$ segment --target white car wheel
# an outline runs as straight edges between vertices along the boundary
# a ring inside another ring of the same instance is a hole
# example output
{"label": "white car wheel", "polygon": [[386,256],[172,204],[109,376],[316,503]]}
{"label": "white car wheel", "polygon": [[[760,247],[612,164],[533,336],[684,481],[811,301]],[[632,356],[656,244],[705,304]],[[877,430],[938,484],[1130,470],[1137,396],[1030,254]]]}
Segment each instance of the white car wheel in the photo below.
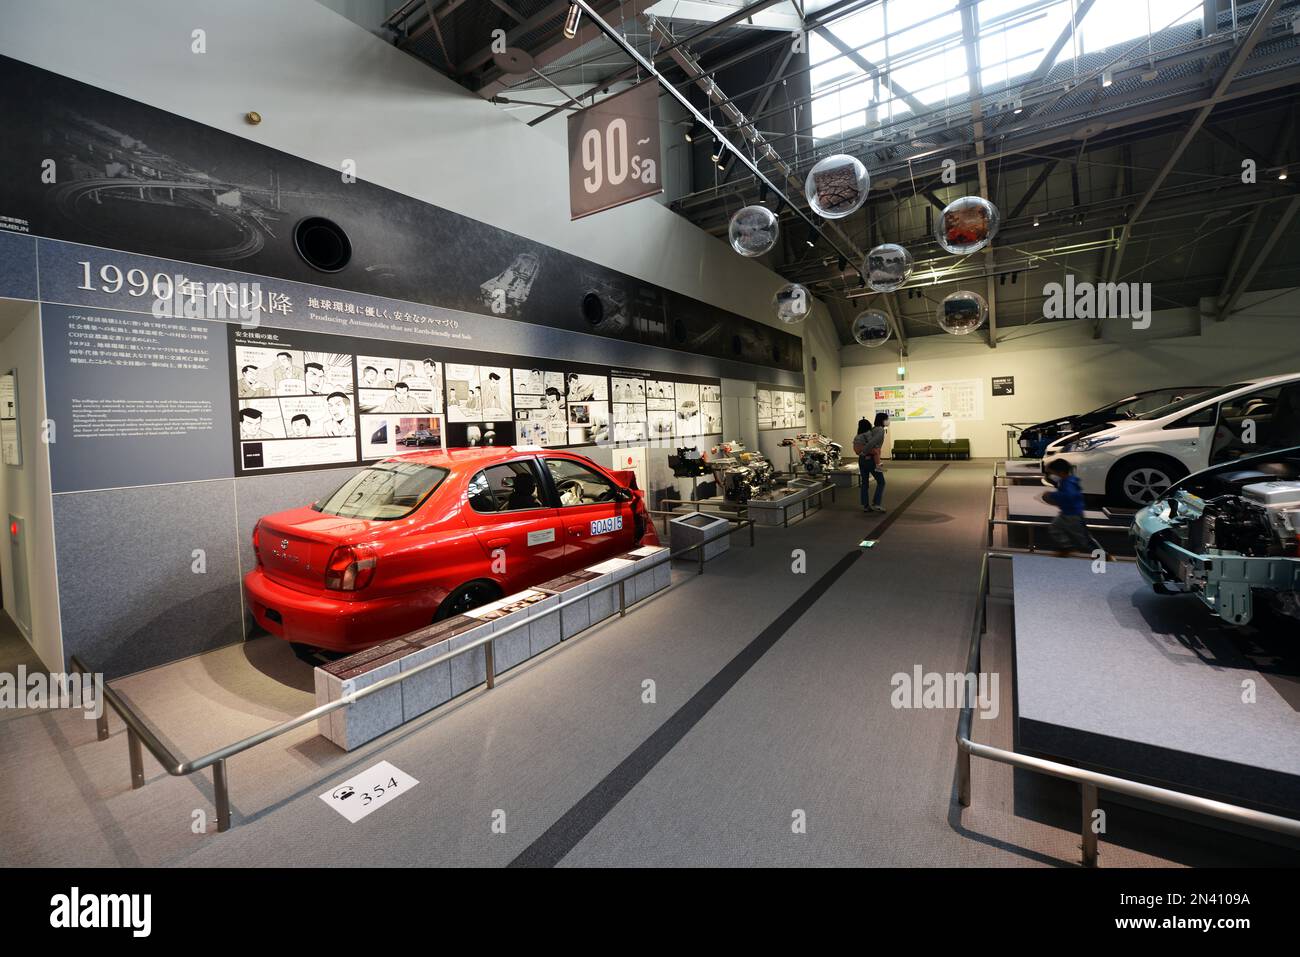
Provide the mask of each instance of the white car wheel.
{"label": "white car wheel", "polygon": [[1124,496],[1131,502],[1138,505],[1147,505],[1157,500],[1167,491],[1174,481],[1167,473],[1157,468],[1145,466],[1129,471],[1122,481],[1121,486]]}

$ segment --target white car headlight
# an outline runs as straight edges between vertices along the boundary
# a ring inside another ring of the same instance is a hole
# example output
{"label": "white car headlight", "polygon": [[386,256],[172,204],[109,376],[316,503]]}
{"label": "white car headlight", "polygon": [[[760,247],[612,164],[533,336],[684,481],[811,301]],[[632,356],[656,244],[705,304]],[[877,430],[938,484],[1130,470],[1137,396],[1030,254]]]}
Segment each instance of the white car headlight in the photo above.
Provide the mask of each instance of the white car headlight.
{"label": "white car headlight", "polygon": [[1118,436],[1097,436],[1084,438],[1066,443],[1061,446],[1061,451],[1066,453],[1077,452],[1088,452],[1115,440]]}

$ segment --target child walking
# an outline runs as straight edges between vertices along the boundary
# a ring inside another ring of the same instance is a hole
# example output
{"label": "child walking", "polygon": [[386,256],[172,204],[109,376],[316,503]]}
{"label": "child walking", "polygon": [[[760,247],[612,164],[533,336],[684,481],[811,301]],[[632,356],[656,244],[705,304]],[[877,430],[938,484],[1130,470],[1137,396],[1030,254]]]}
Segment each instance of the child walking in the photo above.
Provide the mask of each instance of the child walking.
{"label": "child walking", "polygon": [[1058,508],[1058,514],[1049,525],[1049,533],[1058,550],[1057,557],[1066,557],[1074,551],[1083,551],[1091,553],[1100,548],[1087,529],[1084,516],[1085,502],[1080,481],[1073,473],[1073,466],[1064,458],[1057,458],[1047,464],[1046,471],[1056,486],[1055,490],[1044,494],[1044,500]]}

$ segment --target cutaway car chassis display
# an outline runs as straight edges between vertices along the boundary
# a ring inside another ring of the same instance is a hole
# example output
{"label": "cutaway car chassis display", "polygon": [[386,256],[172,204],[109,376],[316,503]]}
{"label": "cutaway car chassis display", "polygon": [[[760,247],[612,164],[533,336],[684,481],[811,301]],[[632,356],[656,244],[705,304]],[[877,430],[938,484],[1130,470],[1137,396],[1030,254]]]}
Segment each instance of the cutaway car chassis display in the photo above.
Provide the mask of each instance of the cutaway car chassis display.
{"label": "cutaway car chassis display", "polygon": [[1300,621],[1300,447],[1236,460],[1195,473],[1173,486],[1165,496],[1138,512],[1130,531],[1142,576],[1161,594],[1192,593],[1224,621],[1242,626],[1257,618],[1260,605],[1284,617]]}

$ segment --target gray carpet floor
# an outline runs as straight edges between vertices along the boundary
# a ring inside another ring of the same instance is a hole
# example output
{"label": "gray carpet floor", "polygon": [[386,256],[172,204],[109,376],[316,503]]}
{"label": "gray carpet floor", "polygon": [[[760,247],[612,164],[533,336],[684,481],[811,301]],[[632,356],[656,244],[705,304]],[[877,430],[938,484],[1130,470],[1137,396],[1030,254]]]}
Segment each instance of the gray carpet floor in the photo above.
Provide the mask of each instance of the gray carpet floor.
{"label": "gray carpet floor", "polygon": [[[760,529],[753,550],[738,540],[699,577],[688,564],[676,570],[673,588],[504,675],[494,690],[478,690],[348,755],[304,728],[230,761],[234,829],[215,834],[208,774],[171,779],[146,755],[146,788],[130,790],[124,734],[116,718],[111,741],[96,742],[93,723],[69,713],[30,714],[8,722],[0,739],[0,789],[42,794],[40,802],[0,799],[0,864],[504,866],[546,847],[565,865],[1075,865],[1078,799],[1069,791],[984,761],[974,763],[974,807],[961,811],[953,799],[955,710],[895,710],[890,702],[894,672],[963,670],[984,540],[991,467],[985,463],[953,463],[864,551],[857,544],[883,517],[860,512],[854,490],[787,529]],[[311,670],[274,639],[260,639],[136,675],[117,683],[175,749],[191,757],[311,707]],[[1103,845],[1103,865],[1238,863],[1272,859],[1269,847],[1133,812]],[[356,825],[347,823],[318,796],[383,759],[421,782]],[[976,722],[976,737],[1005,747],[1011,744],[1010,631],[994,629],[986,642],[986,667],[1003,671],[998,719]],[[933,476],[941,462],[889,466],[887,504],[898,505]],[[828,582],[800,615],[787,612],[825,577]],[[655,703],[642,700],[645,681],[654,681]],[[791,569],[802,552],[806,571]]]}

